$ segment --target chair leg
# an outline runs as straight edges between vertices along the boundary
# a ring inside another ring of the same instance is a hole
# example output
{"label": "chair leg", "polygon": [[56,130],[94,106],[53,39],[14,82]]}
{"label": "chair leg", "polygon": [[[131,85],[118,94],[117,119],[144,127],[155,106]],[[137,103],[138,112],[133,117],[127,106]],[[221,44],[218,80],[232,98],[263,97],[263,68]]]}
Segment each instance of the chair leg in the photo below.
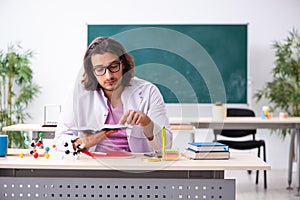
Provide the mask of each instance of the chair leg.
{"label": "chair leg", "polygon": [[[256,170],[256,184],[258,184],[259,178],[259,170]],[[258,149],[258,157],[260,157],[260,146]]]}
{"label": "chair leg", "polygon": [[289,154],[288,172],[288,187],[286,189],[290,190],[294,188],[291,187],[292,180],[292,176],[293,160],[293,154],[294,150],[295,140],[296,131],[293,131],[291,135],[290,147]]}
{"label": "chair leg", "polygon": [[[267,172],[268,171],[264,170],[264,189],[267,189]],[[264,144],[263,146],[263,154],[264,158],[263,158],[266,163],[266,148]]]}

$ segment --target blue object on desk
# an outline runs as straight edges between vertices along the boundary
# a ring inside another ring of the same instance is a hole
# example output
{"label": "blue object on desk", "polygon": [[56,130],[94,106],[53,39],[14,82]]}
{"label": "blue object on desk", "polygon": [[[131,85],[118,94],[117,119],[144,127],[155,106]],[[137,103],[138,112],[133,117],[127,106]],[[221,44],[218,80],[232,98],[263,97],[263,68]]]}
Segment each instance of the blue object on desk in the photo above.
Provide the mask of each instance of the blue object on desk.
{"label": "blue object on desk", "polygon": [[262,109],[261,113],[261,117],[262,119],[266,119],[266,117],[264,111]]}
{"label": "blue object on desk", "polygon": [[229,146],[225,144],[223,144],[219,142],[189,142],[188,145],[188,149],[190,149],[196,151],[229,151]]}
{"label": "blue object on desk", "polygon": [[0,135],[0,157],[5,157],[7,155],[8,141],[8,136],[6,135]]}

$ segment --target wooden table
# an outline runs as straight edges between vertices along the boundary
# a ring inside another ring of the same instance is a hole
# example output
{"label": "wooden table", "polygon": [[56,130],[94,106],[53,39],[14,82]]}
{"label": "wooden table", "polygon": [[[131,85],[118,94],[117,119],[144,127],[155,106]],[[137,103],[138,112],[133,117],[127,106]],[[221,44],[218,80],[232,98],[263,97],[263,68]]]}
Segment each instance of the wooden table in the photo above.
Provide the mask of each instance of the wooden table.
{"label": "wooden table", "polygon": [[296,150],[297,160],[297,169],[296,183],[297,191],[296,195],[300,197],[300,117],[289,117],[285,119],[275,118],[268,119],[264,119],[257,117],[229,117],[221,121],[215,121],[211,118],[207,117],[208,118],[198,118],[184,119],[192,122],[190,123],[196,127],[194,128],[205,129],[291,129],[293,130],[291,143],[290,148],[289,163],[289,167],[288,171],[289,171],[288,183],[290,188],[291,180],[293,179],[291,178],[292,168],[292,152],[294,149],[294,143],[295,135],[297,138]]}
{"label": "wooden table", "polygon": [[28,131],[45,132],[55,132],[56,128],[57,127],[44,127],[40,124],[14,124],[16,125],[7,126],[2,128],[3,131]]}
{"label": "wooden table", "polygon": [[81,153],[78,159],[72,156],[67,156],[62,153],[54,150],[50,150],[51,155],[49,159],[42,157],[35,159],[30,156],[22,158],[15,156],[8,156],[5,158],[0,158],[0,193],[1,199],[33,199],[37,198],[48,199],[79,199],[83,198],[92,199],[195,199],[224,199],[228,200],[235,199],[235,179],[224,179],[224,170],[270,170],[270,166],[253,154],[232,154],[230,160],[189,160],[183,157],[176,161],[142,162],[143,154],[135,154],[135,158],[111,159],[113,158],[99,159],[95,159]]}

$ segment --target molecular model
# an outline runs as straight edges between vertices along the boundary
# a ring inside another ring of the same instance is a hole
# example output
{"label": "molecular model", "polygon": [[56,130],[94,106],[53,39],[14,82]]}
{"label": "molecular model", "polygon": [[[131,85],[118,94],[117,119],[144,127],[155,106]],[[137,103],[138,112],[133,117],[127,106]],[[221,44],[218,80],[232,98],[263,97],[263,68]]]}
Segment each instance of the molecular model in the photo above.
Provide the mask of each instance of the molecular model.
{"label": "molecular model", "polygon": [[[39,137],[37,141],[36,141],[33,139],[30,144],[30,146],[29,143],[29,142],[26,138],[24,142],[27,146],[28,144],[31,148],[31,149],[29,153],[29,155],[32,155],[35,159],[39,157],[38,149],[42,149],[43,147],[43,139],[44,135],[41,131],[41,133],[39,133]],[[49,150],[50,152],[50,148],[49,147],[45,147],[43,155],[44,155],[44,157],[48,159],[50,157]],[[23,158],[25,155],[24,153],[20,153],[19,157]],[[55,148],[55,145],[51,146],[54,148]]]}
{"label": "molecular model", "polygon": [[71,154],[77,158],[78,158],[78,156],[82,150],[83,150],[85,146],[84,144],[80,144],[76,143],[76,140],[78,139],[74,139],[72,140],[71,141],[72,145],[70,145],[70,147],[68,142],[65,142],[64,147],[68,148],[69,149],[65,150],[65,154],[69,155],[69,154],[73,153]]}

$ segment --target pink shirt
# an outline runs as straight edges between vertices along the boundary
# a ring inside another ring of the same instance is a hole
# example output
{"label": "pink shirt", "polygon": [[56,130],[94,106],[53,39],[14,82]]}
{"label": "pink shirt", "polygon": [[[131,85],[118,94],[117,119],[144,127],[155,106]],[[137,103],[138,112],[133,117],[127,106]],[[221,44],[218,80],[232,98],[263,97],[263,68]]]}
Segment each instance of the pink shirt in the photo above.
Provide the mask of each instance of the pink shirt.
{"label": "pink shirt", "polygon": [[[103,152],[111,150],[120,150],[130,151],[130,150],[125,129],[122,129],[117,131],[117,132],[110,135],[103,141],[96,146],[96,152]],[[122,104],[115,108],[114,109],[108,101],[108,109],[109,107],[108,115],[106,119],[105,124],[118,124],[119,121],[123,115],[124,111],[123,110],[123,106]]]}

